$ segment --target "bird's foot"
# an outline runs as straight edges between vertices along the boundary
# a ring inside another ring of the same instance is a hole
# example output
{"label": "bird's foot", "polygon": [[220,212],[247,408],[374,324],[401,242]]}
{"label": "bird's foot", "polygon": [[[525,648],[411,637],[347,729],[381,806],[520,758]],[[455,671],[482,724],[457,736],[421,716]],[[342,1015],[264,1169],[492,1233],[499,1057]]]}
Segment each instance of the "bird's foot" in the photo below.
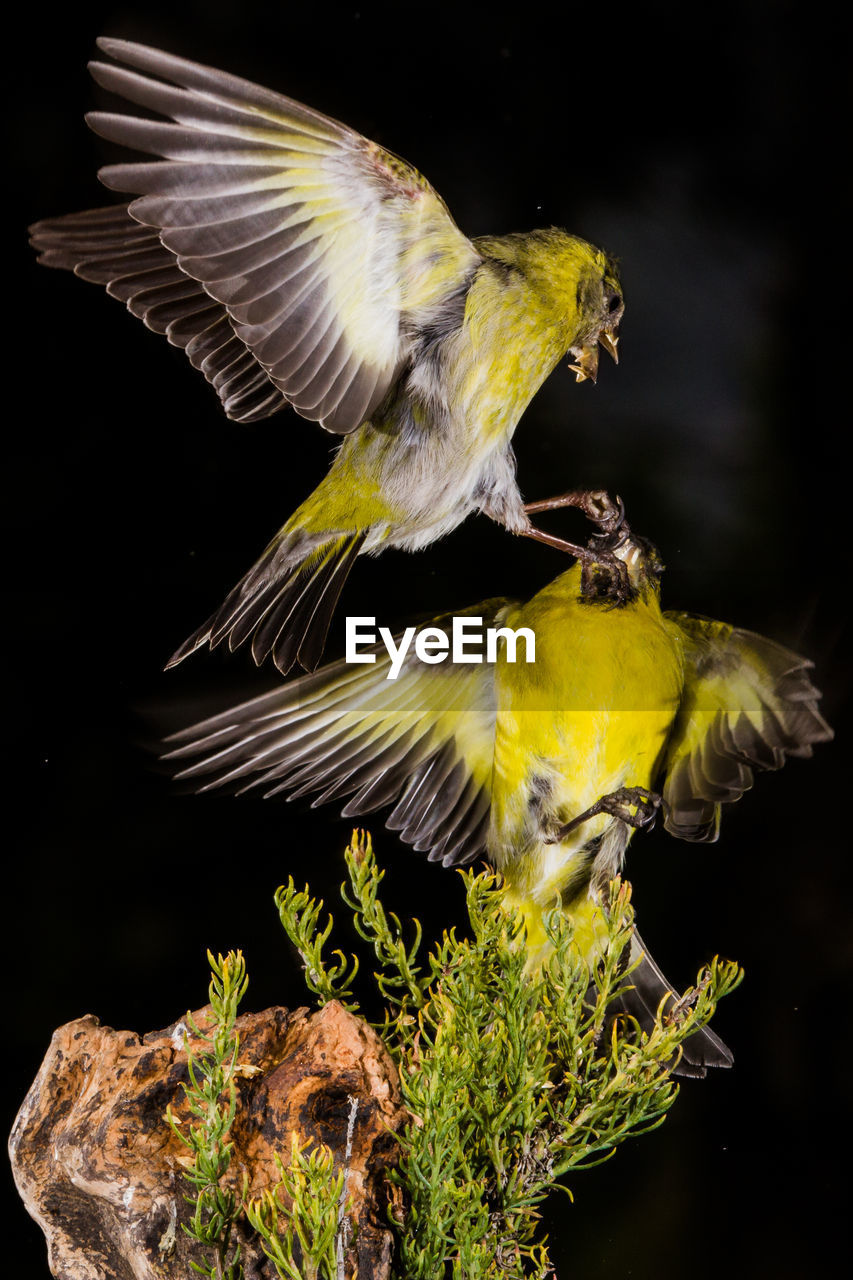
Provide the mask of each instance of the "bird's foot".
{"label": "bird's foot", "polygon": [[581,510],[596,527],[587,544],[582,546],[546,532],[531,523],[523,531],[524,535],[572,555],[582,564],[581,590],[583,599],[611,602],[615,606],[623,604],[635,596],[627,566],[614,552],[631,536],[625,516],[624,505],[619,497],[614,500],[604,490],[579,490],[524,505],[525,515],[572,506]]}
{"label": "bird's foot", "polygon": [[593,805],[568,823],[559,828],[547,838],[547,843],[559,843],[586,821],[602,813],[607,813],[635,829],[651,830],[654,825],[661,802],[661,796],[643,787],[623,787],[602,797]]}
{"label": "bird's foot", "polygon": [[605,490],[576,490],[557,496],[526,504],[523,509],[529,515],[544,511],[572,507],[579,509],[597,526],[597,536],[611,537],[622,529],[625,522],[625,511],[621,498],[612,499]]}

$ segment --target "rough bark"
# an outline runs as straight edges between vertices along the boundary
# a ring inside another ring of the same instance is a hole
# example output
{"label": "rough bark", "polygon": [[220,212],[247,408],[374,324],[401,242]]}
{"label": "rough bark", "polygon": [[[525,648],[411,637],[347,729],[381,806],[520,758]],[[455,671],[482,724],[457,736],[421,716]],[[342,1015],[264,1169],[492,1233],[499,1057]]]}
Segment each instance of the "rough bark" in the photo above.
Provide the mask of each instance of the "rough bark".
{"label": "rough bark", "polygon": [[[61,1280],[163,1280],[194,1275],[188,1263],[199,1248],[180,1228],[191,1216],[180,1160],[187,1152],[164,1121],[167,1103],[186,1124],[191,1121],[181,1085],[188,1077],[184,1021],[141,1037],[102,1026],[89,1015],[59,1028],[13,1128],[9,1146],[16,1183],[28,1210],[46,1234],[51,1272]],[[347,1184],[355,1235],[346,1257],[346,1278],[380,1280],[390,1274],[392,1239],[387,1223],[387,1204],[392,1192],[385,1174],[396,1158],[394,1133],[404,1121],[395,1068],[377,1035],[363,1022],[333,1002],[315,1014],[276,1008],[238,1018],[239,1063],[261,1069],[238,1077],[238,1109],[230,1135],[235,1149],[228,1177],[239,1188],[246,1173],[251,1198],[279,1181],[274,1154],[289,1158],[292,1134],[330,1146],[338,1169],[344,1164],[351,1096],[358,1100]],[[276,1273],[247,1222],[242,1220],[237,1234],[242,1243],[246,1280],[272,1280]],[[192,1014],[200,1028],[209,1025],[209,1008]]]}

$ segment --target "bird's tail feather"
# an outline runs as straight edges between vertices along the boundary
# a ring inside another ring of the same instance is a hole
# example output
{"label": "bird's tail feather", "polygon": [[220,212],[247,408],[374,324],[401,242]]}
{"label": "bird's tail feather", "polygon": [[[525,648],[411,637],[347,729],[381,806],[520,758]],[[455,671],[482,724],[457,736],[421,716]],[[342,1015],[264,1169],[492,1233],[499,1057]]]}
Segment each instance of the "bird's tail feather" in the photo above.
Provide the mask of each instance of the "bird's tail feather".
{"label": "bird's tail feather", "polygon": [[343,534],[304,550],[304,543],[294,547],[289,539],[276,538],[210,619],[183,643],[166,665],[170,669],[206,643],[213,649],[226,639],[232,651],[252,637],[251,652],[258,666],[271,654],[275,664],[284,675],[297,661],[307,671],[314,671],[320,660],[337,600],[367,534],[363,531]]}
{"label": "bird's tail feather", "polygon": [[[635,929],[630,944],[629,963],[638,962],[628,976],[612,1006],[614,1012],[621,1011],[636,1019],[642,1029],[651,1029],[662,1001],[668,997],[674,1005],[680,998],[652,957]],[[727,1068],[734,1064],[733,1054],[721,1039],[706,1026],[694,1031],[683,1043],[681,1057],[673,1070],[673,1074],[688,1077],[704,1077],[709,1067]]]}

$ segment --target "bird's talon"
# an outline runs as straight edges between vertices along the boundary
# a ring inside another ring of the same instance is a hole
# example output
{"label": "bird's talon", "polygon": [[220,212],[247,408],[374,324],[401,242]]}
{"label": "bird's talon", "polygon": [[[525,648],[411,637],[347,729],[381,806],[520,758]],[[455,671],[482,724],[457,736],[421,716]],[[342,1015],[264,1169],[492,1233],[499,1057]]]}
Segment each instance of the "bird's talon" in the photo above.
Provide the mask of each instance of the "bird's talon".
{"label": "bird's talon", "polygon": [[609,796],[603,798],[602,805],[606,812],[637,829],[651,830],[654,825],[661,802],[661,796],[642,787],[627,787],[613,793]]}
{"label": "bird's talon", "polygon": [[624,523],[625,513],[624,504],[619,496],[614,500],[606,490],[592,490],[584,493],[580,505],[586,516],[595,524],[599,526],[599,533],[592,536],[612,536]]}
{"label": "bird's talon", "polygon": [[652,830],[661,802],[661,796],[643,787],[623,787],[618,790],[600,797],[598,801],[587,810],[559,828],[555,834],[548,833],[544,838],[545,843],[557,843],[563,840],[588,820],[600,814],[605,813],[636,829]]}

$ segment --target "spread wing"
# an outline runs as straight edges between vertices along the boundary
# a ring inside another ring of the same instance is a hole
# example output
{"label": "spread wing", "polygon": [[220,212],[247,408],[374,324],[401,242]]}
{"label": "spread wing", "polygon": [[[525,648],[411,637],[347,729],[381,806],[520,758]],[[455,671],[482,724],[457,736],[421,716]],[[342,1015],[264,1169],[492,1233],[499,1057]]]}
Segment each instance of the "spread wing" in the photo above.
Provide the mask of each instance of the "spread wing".
{"label": "spread wing", "polygon": [[672,834],[691,841],[712,842],[718,837],[721,804],[737,800],[753,784],[753,770],[779,769],[789,756],[811,756],[813,743],[830,740],[834,734],[816,708],[820,695],[808,676],[813,664],[772,641],[746,631],[683,613],[666,613],[666,617],[683,632],[686,664],[684,694],[668,745],[664,764],[665,782],[663,788],[665,826]]}
{"label": "spread wing", "polygon": [[[496,709],[493,668],[490,664],[422,663],[410,651],[396,679],[387,678],[392,664],[384,647],[375,647],[376,663],[357,665],[340,661],[172,736],[167,760],[182,767],[176,777],[198,781],[202,791],[223,786],[262,790],[265,795],[314,796],[313,805],[348,796],[342,816],[356,816],[394,805],[385,824],[416,848],[447,865],[467,863],[484,851],[489,826]],[[506,601],[492,600],[464,612],[484,618],[485,625],[499,625],[507,610]],[[449,617],[433,624],[449,630]]]}
{"label": "spread wing", "polygon": [[[456,227],[440,197],[412,167],[350,129],[294,101],[233,76],[133,43],[103,38],[98,46],[124,66],[93,62],[90,70],[100,85],[165,119],[99,112],[86,117],[95,131],[115,142],[162,159],[106,166],[99,175],[107,187],[139,196],[128,208],[134,220],[155,231],[158,240],[130,239],[128,260],[116,262],[112,287],[144,309],[151,299],[138,300],[149,288],[181,289],[174,267],[212,301],[205,313],[192,310],[200,302],[198,291],[162,299],[172,306],[187,306],[171,336],[189,334],[186,344],[189,356],[217,353],[217,377],[248,353],[269,386],[303,415],[340,434],[354,430],[378,407],[405,362],[413,328],[427,320],[467,280],[480,258],[471,243]],[[218,342],[233,335],[241,345],[222,352]],[[57,235],[60,219],[42,225],[48,239]],[[132,280],[115,283],[129,266]],[[248,365],[238,373],[252,380]]]}
{"label": "spread wing", "polygon": [[32,242],[43,265],[67,269],[87,280],[105,285],[109,294],[125,302],[129,310],[154,331],[165,335],[171,344],[184,349],[193,366],[201,371],[217,392],[228,418],[241,422],[257,422],[284,407],[286,398],[235,331],[227,310],[181,269],[174,254],[162,245],[157,231],[136,221],[124,206],[113,206],[41,221],[30,228]]}

